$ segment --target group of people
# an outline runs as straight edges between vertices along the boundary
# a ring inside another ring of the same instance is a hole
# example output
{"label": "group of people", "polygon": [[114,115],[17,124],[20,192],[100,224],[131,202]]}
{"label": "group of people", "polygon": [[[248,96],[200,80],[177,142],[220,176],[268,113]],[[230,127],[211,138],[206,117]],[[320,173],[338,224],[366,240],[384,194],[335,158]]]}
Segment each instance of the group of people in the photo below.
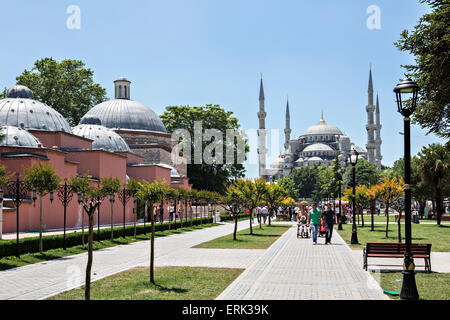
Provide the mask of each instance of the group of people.
{"label": "group of people", "polygon": [[312,202],[311,208],[303,205],[295,210],[296,214],[296,219],[298,226],[298,235],[303,237],[311,235],[313,241],[313,245],[317,245],[318,233],[324,233],[325,237],[325,244],[331,244],[331,242],[334,225],[338,223],[338,216],[334,210],[331,202],[324,205],[319,209],[316,202]]}

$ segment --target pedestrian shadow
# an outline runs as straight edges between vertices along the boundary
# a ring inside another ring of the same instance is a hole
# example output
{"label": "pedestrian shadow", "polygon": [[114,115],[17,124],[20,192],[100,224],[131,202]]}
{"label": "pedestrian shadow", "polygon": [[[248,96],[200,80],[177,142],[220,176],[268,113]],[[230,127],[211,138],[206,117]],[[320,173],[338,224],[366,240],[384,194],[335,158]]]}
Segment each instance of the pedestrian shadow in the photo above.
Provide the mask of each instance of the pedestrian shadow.
{"label": "pedestrian shadow", "polygon": [[156,284],[155,286],[158,291],[165,292],[183,293],[185,293],[189,291],[189,290],[181,288],[171,288],[165,287],[161,285]]}

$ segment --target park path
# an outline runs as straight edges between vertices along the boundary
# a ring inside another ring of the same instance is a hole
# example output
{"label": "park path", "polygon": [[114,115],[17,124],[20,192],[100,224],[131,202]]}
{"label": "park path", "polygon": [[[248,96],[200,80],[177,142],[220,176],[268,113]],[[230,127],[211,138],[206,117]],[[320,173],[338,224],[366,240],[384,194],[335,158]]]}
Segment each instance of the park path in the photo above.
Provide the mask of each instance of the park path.
{"label": "park path", "polygon": [[296,226],[293,226],[281,237],[251,266],[245,271],[216,298],[220,300],[319,300],[388,299],[374,278],[367,272],[363,270],[362,265],[355,260],[349,247],[338,234],[334,232],[332,245],[324,245],[324,238],[319,238],[318,245],[313,245],[311,239],[296,238]]}
{"label": "park path", "polygon": [[[87,260],[87,253],[76,255],[2,271],[0,271],[0,300],[12,299],[27,300],[43,299],[61,292],[84,285],[85,271]],[[246,268],[264,253],[264,250],[193,249],[191,247],[209,240],[232,233],[234,227],[234,223],[227,223],[222,225],[184,233],[161,237],[155,239],[155,266],[179,265],[213,267]],[[150,245],[150,240],[117,246],[95,251],[92,269],[92,281],[135,267],[149,265]],[[241,221],[238,226],[238,231],[249,227],[249,221]]]}

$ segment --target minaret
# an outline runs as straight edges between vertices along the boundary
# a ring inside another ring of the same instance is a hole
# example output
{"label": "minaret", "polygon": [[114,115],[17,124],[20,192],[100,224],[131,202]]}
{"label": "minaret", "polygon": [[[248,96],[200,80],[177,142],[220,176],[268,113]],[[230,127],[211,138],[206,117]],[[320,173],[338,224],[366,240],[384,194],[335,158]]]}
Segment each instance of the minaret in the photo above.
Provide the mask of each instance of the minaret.
{"label": "minaret", "polygon": [[376,157],[375,155],[376,164],[377,168],[381,168],[381,161],[383,157],[382,158],[381,151],[381,146],[382,142],[381,137],[381,130],[382,126],[380,122],[380,113],[379,104],[378,93],[377,91],[376,108],[375,114],[376,116],[376,137],[375,141],[376,147]]}
{"label": "minaret", "polygon": [[289,106],[288,97],[287,100],[286,111],[285,130],[284,129],[285,137],[285,142],[284,146],[286,152],[289,146],[289,144],[291,131],[290,124],[290,117]]}
{"label": "minaret", "polygon": [[370,68],[369,80],[368,93],[368,105],[366,106],[367,116],[367,121],[366,128],[368,136],[367,137],[367,142],[366,147],[368,155],[368,161],[375,164],[375,151],[376,147],[374,138],[374,134],[376,127],[374,123],[374,115],[375,107],[373,103],[373,87],[371,67]]}
{"label": "minaret", "polygon": [[259,173],[259,177],[263,177],[265,175],[266,163],[266,155],[267,151],[266,146],[266,135],[265,120],[266,116],[265,107],[265,101],[263,85],[262,74],[261,72],[260,92],[259,95],[259,111],[257,114],[259,120],[258,139],[258,153]]}

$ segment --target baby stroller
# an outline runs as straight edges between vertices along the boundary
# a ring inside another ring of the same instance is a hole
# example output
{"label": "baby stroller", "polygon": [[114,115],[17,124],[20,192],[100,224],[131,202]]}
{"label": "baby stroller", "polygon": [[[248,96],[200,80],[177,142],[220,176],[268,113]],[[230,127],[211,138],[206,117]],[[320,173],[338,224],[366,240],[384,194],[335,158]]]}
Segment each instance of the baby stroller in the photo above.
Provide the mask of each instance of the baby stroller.
{"label": "baby stroller", "polygon": [[325,237],[326,232],[326,228],[324,219],[322,219],[320,220],[319,231],[319,237]]}

